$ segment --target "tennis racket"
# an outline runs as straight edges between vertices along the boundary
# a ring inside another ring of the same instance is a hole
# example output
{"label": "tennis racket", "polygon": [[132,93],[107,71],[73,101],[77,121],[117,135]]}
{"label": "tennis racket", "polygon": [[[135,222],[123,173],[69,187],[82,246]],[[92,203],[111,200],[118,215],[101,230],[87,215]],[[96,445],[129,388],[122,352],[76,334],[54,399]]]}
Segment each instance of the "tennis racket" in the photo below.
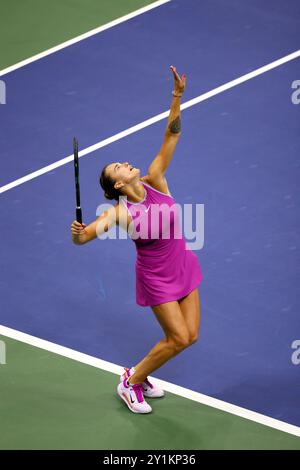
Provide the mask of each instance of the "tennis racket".
{"label": "tennis racket", "polygon": [[74,136],[73,141],[74,162],[75,178],[76,199],[76,219],[81,225],[82,223],[82,211],[80,203],[80,196],[79,175],[79,168],[78,147],[78,141]]}

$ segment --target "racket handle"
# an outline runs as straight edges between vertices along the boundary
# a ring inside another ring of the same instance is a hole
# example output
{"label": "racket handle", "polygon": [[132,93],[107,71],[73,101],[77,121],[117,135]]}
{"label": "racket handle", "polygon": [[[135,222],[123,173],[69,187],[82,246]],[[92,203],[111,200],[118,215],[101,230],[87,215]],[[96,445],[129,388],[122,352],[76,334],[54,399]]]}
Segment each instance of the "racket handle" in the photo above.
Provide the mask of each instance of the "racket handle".
{"label": "racket handle", "polygon": [[76,217],[77,223],[78,221],[81,225],[82,223],[82,211],[80,207],[77,207],[76,210]]}

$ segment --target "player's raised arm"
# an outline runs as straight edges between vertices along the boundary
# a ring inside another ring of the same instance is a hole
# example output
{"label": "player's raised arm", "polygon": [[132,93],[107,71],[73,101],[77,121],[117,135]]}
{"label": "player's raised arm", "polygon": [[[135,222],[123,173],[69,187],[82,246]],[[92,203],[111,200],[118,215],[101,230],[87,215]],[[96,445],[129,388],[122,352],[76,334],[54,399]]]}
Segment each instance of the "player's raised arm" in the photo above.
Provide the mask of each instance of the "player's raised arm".
{"label": "player's raised arm", "polygon": [[184,73],[181,79],[174,66],[170,66],[174,79],[174,84],[173,97],[164,137],[163,143],[156,157],[155,157],[148,170],[148,175],[150,179],[160,178],[164,176],[170,162],[181,133],[181,123],[180,100],[185,88],[186,82],[186,76]]}
{"label": "player's raised arm", "polygon": [[117,206],[112,206],[107,210],[102,213],[98,218],[89,225],[81,224],[74,220],[71,226],[71,235],[73,243],[77,245],[82,245],[96,238],[105,232],[106,232],[114,225],[119,223],[119,212]]}

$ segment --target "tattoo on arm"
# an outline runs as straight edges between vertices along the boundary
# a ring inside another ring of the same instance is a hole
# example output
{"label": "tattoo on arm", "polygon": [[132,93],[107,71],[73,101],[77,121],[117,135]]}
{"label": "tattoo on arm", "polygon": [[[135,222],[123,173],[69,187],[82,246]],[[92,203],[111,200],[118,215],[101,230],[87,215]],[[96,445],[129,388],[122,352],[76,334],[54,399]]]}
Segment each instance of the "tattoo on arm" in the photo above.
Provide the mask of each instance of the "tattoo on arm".
{"label": "tattoo on arm", "polygon": [[180,116],[178,116],[169,124],[169,128],[170,132],[176,134],[181,132],[181,120]]}

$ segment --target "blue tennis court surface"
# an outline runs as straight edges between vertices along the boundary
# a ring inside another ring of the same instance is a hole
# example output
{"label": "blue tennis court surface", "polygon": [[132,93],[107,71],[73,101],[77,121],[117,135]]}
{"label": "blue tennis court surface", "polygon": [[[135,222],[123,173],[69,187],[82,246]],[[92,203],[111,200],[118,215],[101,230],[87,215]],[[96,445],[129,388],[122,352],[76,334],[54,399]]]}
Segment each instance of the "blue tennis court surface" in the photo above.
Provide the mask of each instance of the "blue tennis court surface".
{"label": "blue tennis court surface", "polygon": [[[299,78],[299,57],[182,112],[183,132],[167,175],[170,190],[178,203],[203,203],[205,207],[205,242],[203,250],[197,252],[204,278],[200,291],[202,317],[199,342],[159,369],[154,376],[295,425],[300,426],[299,387],[300,366],[292,363],[292,342],[300,337],[300,248],[299,191],[300,171],[299,106],[291,103],[292,82]],[[187,74],[187,87],[182,103],[299,49],[300,5],[297,1],[220,1],[173,0],[165,5],[4,76],[8,92],[8,104],[0,107],[2,164],[0,184],[4,185],[71,154],[72,138],[76,134],[83,149],[168,109],[171,99],[169,65],[175,64],[179,72]],[[130,240],[98,240],[82,247],[72,245],[69,228],[74,216],[73,166],[68,164],[5,192],[1,196],[2,232],[1,256],[4,268],[1,272],[1,324],[121,365],[130,365],[140,360],[162,336],[150,308],[139,308],[135,302],[135,248]],[[144,173],[161,145],[165,124],[165,119],[80,159],[82,203],[85,223],[95,220],[97,205],[106,202],[98,184],[98,174],[106,162],[130,161]]]}

